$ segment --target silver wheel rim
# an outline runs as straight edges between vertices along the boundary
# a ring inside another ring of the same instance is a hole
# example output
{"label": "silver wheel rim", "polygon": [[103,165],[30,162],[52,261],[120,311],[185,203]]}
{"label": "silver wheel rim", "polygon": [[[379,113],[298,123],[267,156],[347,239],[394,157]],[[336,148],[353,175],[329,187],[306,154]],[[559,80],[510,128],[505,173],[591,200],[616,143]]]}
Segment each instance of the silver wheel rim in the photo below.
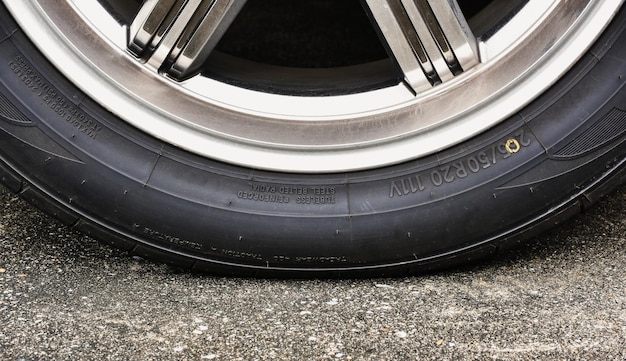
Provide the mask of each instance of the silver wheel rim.
{"label": "silver wheel rim", "polygon": [[[211,50],[244,1],[190,1],[178,13],[179,34],[173,30],[158,41],[141,34],[141,26],[157,6],[170,5],[164,0],[145,1],[132,24],[126,26],[114,20],[111,14],[98,3],[79,0],[3,0],[25,31],[46,56],[67,76],[95,100],[125,121],[167,142],[203,156],[233,164],[260,169],[306,173],[339,172],[376,168],[418,158],[449,147],[488,129],[517,111],[555,82],[581,57],[607,25],[623,1],[559,0],[497,1],[485,9],[468,22],[460,13],[455,1],[415,0],[367,0],[364,6],[380,32],[403,81],[380,88],[337,95],[293,95],[253,90],[194,73],[194,63],[211,53],[214,58],[232,60]],[[205,19],[203,36],[186,36],[184,30],[202,5],[205,9]],[[129,51],[129,33],[158,45],[147,54],[139,54],[142,50]],[[380,62],[338,70],[368,74]],[[334,73],[324,70],[302,70],[312,76],[330,77]]]}

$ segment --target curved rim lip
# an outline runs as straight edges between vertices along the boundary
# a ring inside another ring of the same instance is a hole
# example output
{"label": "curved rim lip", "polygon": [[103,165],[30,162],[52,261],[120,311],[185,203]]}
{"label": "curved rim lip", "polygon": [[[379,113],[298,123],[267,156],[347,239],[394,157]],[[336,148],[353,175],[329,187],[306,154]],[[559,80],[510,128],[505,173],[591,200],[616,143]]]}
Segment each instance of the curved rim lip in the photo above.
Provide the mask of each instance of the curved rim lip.
{"label": "curved rim lip", "polygon": [[[325,97],[307,97],[270,94],[239,88],[207,78],[196,77],[175,86],[178,91],[172,92],[172,82],[146,69],[123,51],[118,39],[105,39],[85,22],[84,13],[73,7],[69,13],[66,1],[37,1],[3,0],[25,31],[44,54],[71,80],[112,112],[131,124],[156,137],[195,153],[232,164],[275,171],[318,173],[353,171],[395,164],[427,155],[463,141],[489,128],[524,106],[556,81],[586,51],[620,7],[623,1],[603,1],[577,0],[566,3],[553,1],[532,28],[509,49],[494,49],[503,42],[489,43],[499,36],[510,36],[517,25],[515,17],[491,38],[480,42],[482,64],[463,74],[444,87],[436,87],[415,97],[401,84],[360,94]],[[577,16],[557,38],[530,36],[534,33],[559,24],[548,20],[558,16],[560,11]],[[442,92],[448,92],[447,101],[452,96],[477,97],[472,86],[477,81],[487,95],[464,105],[447,104],[445,115],[440,115]],[[535,50],[555,40],[557,45],[551,47],[549,52],[537,54],[531,67],[513,59],[521,51]],[[511,79],[500,79],[498,84],[486,84],[482,79],[496,69],[501,74],[509,72],[511,65],[525,68]],[[106,46],[119,56],[114,62],[101,58],[101,46]],[[253,103],[233,104],[233,100],[252,99]],[[69,31],[77,25],[86,31]],[[213,89],[209,98],[205,89]],[[529,39],[529,44],[518,44]]]}

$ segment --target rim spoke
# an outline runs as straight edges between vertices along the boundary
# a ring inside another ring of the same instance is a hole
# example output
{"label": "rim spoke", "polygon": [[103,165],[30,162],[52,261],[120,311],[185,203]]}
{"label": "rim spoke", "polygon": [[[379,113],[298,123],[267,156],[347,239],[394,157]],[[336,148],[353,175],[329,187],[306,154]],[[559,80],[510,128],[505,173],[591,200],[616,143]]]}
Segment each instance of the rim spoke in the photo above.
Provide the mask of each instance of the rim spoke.
{"label": "rim spoke", "polygon": [[130,26],[129,33],[128,50],[138,57],[145,59],[148,64],[178,80],[182,80],[195,74],[200,68],[245,3],[245,0],[146,0]]}
{"label": "rim spoke", "polygon": [[459,8],[456,0],[364,0],[373,23],[377,26],[390,54],[402,72],[409,87],[416,93],[446,81],[476,65],[479,61],[476,40]]}

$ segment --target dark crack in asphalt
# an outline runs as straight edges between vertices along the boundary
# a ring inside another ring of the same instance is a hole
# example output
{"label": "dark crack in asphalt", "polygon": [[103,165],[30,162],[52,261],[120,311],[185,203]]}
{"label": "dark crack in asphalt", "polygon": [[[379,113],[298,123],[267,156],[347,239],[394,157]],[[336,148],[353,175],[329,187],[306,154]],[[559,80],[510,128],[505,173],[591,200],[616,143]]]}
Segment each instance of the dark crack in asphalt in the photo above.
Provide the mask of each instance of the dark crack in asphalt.
{"label": "dark crack in asphalt", "polygon": [[128,255],[68,229],[25,203],[4,188],[0,190],[0,360],[332,360],[426,360],[489,359],[502,360],[626,360],[626,194],[625,186],[590,210],[565,225],[504,254],[480,264],[443,273],[396,279],[332,280],[269,280],[213,277],[189,273]]}

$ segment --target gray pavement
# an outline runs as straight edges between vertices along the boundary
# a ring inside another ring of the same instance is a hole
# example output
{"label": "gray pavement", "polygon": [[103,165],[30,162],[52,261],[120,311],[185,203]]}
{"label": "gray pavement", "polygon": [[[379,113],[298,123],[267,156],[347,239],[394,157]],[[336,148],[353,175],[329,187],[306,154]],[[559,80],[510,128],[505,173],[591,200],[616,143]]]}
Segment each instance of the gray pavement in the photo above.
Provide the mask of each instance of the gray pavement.
{"label": "gray pavement", "polygon": [[67,229],[0,187],[0,360],[355,360],[464,360],[468,359],[525,360],[625,360],[626,352],[626,186],[572,222],[491,261],[449,272],[401,279],[328,280],[270,280],[218,278],[184,272],[128,255],[100,244],[90,238]]}

